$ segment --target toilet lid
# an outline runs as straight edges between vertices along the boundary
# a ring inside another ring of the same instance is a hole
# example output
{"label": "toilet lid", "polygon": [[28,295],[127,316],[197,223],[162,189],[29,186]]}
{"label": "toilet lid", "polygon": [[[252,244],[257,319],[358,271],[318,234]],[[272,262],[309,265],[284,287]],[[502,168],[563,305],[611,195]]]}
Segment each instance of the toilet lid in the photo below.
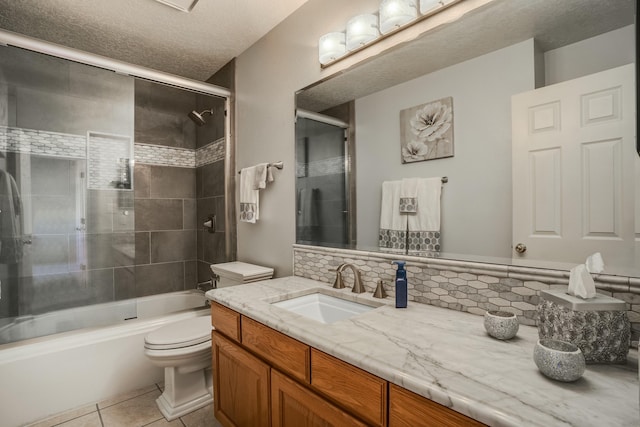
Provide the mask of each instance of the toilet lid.
{"label": "toilet lid", "polygon": [[206,316],[201,316],[180,321],[160,328],[148,334],[145,338],[145,347],[149,349],[166,349],[179,348],[196,345],[211,340],[211,334],[212,328],[210,315]]}

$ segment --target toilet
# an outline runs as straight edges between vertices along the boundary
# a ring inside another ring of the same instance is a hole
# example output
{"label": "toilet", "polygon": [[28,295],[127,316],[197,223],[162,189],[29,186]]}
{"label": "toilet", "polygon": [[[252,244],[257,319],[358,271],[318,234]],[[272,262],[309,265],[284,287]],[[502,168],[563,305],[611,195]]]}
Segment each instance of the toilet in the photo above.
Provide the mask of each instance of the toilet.
{"label": "toilet", "polygon": [[[164,326],[148,334],[145,338],[144,352],[153,364],[164,368],[165,374],[164,393],[155,401],[166,420],[170,421],[205,406],[213,401],[211,361],[211,317],[207,315],[184,320]],[[230,262],[211,265],[215,283],[213,287],[225,287],[271,279],[274,269],[241,262]]]}

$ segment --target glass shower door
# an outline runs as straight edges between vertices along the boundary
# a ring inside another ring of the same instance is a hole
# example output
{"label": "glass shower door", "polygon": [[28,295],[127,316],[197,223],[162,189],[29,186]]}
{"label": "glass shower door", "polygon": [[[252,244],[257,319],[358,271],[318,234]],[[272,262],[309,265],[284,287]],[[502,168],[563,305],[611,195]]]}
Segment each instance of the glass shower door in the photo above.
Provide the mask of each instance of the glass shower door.
{"label": "glass shower door", "polygon": [[127,290],[135,286],[132,266],[135,259],[135,239],[131,161],[133,157],[134,97],[133,78],[88,66],[12,47],[0,47],[0,344],[90,326],[96,326],[136,315],[135,304],[124,305],[114,313],[102,315],[95,304],[110,303],[127,295]]}
{"label": "glass shower door", "polygon": [[349,206],[347,141],[344,127],[298,116],[296,123],[296,243],[336,247],[347,247],[349,243]]}

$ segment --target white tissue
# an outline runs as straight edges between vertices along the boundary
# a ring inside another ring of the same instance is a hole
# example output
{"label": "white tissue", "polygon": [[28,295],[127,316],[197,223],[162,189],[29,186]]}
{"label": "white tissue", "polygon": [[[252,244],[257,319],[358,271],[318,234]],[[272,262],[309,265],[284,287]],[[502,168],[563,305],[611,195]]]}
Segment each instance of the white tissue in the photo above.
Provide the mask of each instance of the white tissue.
{"label": "white tissue", "polygon": [[601,273],[604,269],[604,264],[603,259],[600,253],[595,253],[587,258],[586,263],[577,266],[571,269],[568,290],[568,294],[585,299],[595,298],[596,294],[595,283],[590,273]]}
{"label": "white tissue", "polygon": [[590,273],[596,273],[596,274],[604,272],[604,262],[602,257],[600,253],[595,253],[588,257],[585,264],[587,269]]}

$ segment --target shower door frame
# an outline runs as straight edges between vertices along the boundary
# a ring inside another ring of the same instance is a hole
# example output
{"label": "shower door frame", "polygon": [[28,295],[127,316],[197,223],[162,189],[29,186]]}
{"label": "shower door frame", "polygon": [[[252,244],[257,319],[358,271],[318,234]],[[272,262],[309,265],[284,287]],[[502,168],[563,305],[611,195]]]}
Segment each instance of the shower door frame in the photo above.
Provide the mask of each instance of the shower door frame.
{"label": "shower door frame", "polygon": [[87,65],[96,67],[137,78],[224,99],[226,112],[225,117],[224,137],[225,141],[225,157],[224,161],[225,175],[224,189],[225,203],[225,222],[227,229],[225,233],[225,258],[230,261],[236,260],[235,240],[237,234],[235,230],[229,230],[230,226],[235,227],[235,142],[232,138],[231,126],[235,124],[233,94],[229,89],[203,82],[144,67],[48,42],[29,37],[16,33],[0,29],[0,45],[15,47]]}

